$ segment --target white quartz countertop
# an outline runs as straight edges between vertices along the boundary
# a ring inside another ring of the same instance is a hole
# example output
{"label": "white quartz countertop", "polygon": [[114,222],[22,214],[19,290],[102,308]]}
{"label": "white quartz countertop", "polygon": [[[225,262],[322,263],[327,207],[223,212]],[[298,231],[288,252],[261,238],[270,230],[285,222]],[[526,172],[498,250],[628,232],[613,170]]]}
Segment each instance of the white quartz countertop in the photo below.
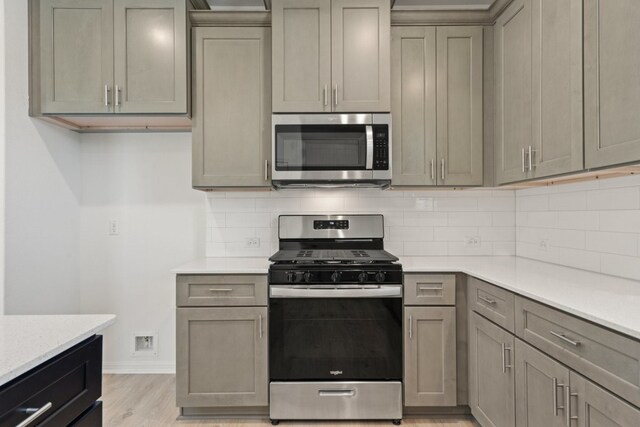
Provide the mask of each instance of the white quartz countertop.
{"label": "white quartz countertop", "polygon": [[[432,272],[461,272],[538,301],[622,333],[640,340],[640,282],[518,257],[401,257],[401,261],[405,273]],[[266,258],[201,258],[173,270],[177,274],[267,274],[269,262]]]}
{"label": "white quartz countertop", "polygon": [[2,315],[0,319],[0,386],[4,384],[79,343],[114,323],[115,315]]}

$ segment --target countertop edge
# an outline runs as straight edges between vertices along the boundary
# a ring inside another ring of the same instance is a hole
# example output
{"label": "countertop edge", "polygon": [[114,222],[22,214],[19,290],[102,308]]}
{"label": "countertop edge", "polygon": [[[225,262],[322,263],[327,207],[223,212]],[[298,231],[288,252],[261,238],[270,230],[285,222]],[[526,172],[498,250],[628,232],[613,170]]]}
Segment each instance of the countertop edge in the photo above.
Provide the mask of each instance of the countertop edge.
{"label": "countertop edge", "polygon": [[24,363],[19,367],[0,377],[0,387],[4,386],[7,383],[25,373],[38,366],[44,362],[60,354],[99,332],[105,329],[115,323],[116,316],[110,314],[111,318],[57,347],[35,358]]}

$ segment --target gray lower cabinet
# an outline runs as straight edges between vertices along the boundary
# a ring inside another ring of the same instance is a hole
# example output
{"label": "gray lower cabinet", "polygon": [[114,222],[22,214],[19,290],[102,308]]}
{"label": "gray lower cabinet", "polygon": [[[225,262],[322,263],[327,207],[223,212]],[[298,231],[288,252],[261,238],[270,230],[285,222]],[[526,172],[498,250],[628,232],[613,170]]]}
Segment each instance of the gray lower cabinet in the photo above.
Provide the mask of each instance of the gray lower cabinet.
{"label": "gray lower cabinet", "polygon": [[178,407],[211,407],[264,406],[268,405],[268,365],[267,360],[268,348],[267,307],[209,307],[207,308],[178,308],[176,332],[177,336],[176,394]]}
{"label": "gray lower cabinet", "polygon": [[405,307],[405,359],[404,402],[405,406],[455,406],[457,402],[456,330],[456,307]]}
{"label": "gray lower cabinet", "polygon": [[520,340],[516,338],[515,353],[516,391],[515,399],[516,405],[516,427],[562,427],[566,426],[566,391],[569,386],[569,369]]}
{"label": "gray lower cabinet", "polygon": [[511,427],[515,425],[515,375],[513,367],[513,357],[515,342],[514,336],[476,313],[471,311],[469,323],[469,404],[472,414],[482,426]]}
{"label": "gray lower cabinet", "polygon": [[452,27],[392,27],[392,113],[394,118],[393,141],[393,185],[447,185],[451,186],[482,185],[483,175],[483,28],[478,26]]}
{"label": "gray lower cabinet", "polygon": [[186,4],[184,0],[30,0],[31,62],[31,114],[38,115],[111,114],[115,113],[166,114],[184,115],[188,113],[187,92]]}
{"label": "gray lower cabinet", "polygon": [[246,27],[198,27],[193,32],[194,67],[193,106],[193,188],[222,187],[254,187],[269,186],[269,160],[271,152],[271,32],[270,28]]}
{"label": "gray lower cabinet", "polygon": [[638,120],[638,107],[640,103],[640,51],[637,41],[637,31],[640,20],[640,2],[633,0],[606,1],[602,0],[584,0],[584,28],[585,154],[586,168],[593,168],[638,161],[640,157],[640,120]]}
{"label": "gray lower cabinet", "polygon": [[640,409],[630,405],[609,392],[578,374],[574,372],[570,372],[570,402],[569,406],[571,422],[575,422],[578,427],[631,427],[640,425]]}

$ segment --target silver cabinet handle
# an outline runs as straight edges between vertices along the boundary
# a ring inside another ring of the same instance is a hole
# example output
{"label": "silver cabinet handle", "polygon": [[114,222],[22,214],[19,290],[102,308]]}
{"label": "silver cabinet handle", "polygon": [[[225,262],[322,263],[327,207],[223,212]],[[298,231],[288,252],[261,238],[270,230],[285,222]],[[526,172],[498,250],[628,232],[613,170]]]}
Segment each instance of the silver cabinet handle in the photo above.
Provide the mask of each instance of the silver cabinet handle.
{"label": "silver cabinet handle", "polygon": [[571,413],[572,412],[571,407],[571,397],[576,397],[579,395],[576,393],[571,393],[570,385],[565,385],[565,415],[566,427],[570,427],[572,420],[578,421],[578,416],[572,416]]}
{"label": "silver cabinet handle", "polygon": [[328,104],[328,89],[327,85],[324,85],[323,94],[323,105],[326,107]]}
{"label": "silver cabinet handle", "polygon": [[228,288],[210,288],[209,291],[212,292],[232,292],[232,289]]}
{"label": "silver cabinet handle", "polygon": [[525,161],[526,153],[525,149],[523,146],[521,153],[522,159],[522,172],[525,173],[526,173],[526,165],[525,167],[526,159]]}
{"label": "silver cabinet handle", "polygon": [[373,132],[372,125],[366,125],[366,153],[365,170],[373,170],[374,152],[374,147]]}
{"label": "silver cabinet handle", "polygon": [[267,181],[269,181],[268,180],[269,172],[268,174],[269,161],[267,160],[265,160],[264,165],[264,180]]}
{"label": "silver cabinet handle", "polygon": [[319,396],[324,397],[352,397],[356,394],[355,390],[351,389],[349,390],[319,390],[318,392]]}
{"label": "silver cabinet handle", "polygon": [[435,180],[435,170],[434,159],[431,159],[430,163],[431,169],[431,181],[434,182]]}
{"label": "silver cabinet handle", "polygon": [[496,301],[489,298],[484,297],[482,296],[478,296],[478,299],[485,302],[486,303],[491,305],[495,305],[496,303]]}
{"label": "silver cabinet handle", "polygon": [[409,338],[412,339],[413,332],[412,331],[413,317],[411,316],[409,316]]}
{"label": "silver cabinet handle", "polygon": [[441,285],[419,285],[418,288],[420,291],[431,290],[443,290],[443,286]]}
{"label": "silver cabinet handle", "polygon": [[259,315],[259,334],[260,338],[263,338],[263,319],[262,315]]}
{"label": "silver cabinet handle", "polygon": [[443,157],[441,160],[441,177],[443,183],[445,180],[445,160]]}
{"label": "silver cabinet handle", "polygon": [[574,346],[577,347],[581,345],[581,342],[572,340],[565,336],[564,334],[556,332],[552,330],[551,332],[550,330],[550,334],[560,339],[565,342]]}
{"label": "silver cabinet handle", "polygon": [[511,352],[511,348],[509,347],[504,343],[501,344],[502,351],[502,355],[503,373],[507,373],[507,369],[511,369],[512,365],[510,363],[511,358],[510,356],[507,360],[506,353],[507,351]]}
{"label": "silver cabinet handle", "polygon": [[114,103],[116,107],[119,106],[120,106],[120,101],[119,97],[120,93],[120,89],[119,85],[115,85],[115,103]]}
{"label": "silver cabinet handle", "polygon": [[40,408],[36,409],[32,408],[28,408],[21,410],[23,412],[27,414],[31,414],[29,417],[15,427],[26,427],[32,423],[38,418],[52,407],[52,403],[49,402]]}
{"label": "silver cabinet handle", "polygon": [[554,377],[552,380],[552,385],[553,389],[552,392],[553,406],[553,410],[554,416],[558,417],[559,411],[560,410],[564,410],[566,406],[559,406],[558,403],[558,387],[563,388],[564,384],[558,382],[557,378]]}
{"label": "silver cabinet handle", "polygon": [[338,84],[336,83],[334,87],[334,104],[336,108],[338,105]]}
{"label": "silver cabinet handle", "polygon": [[533,170],[533,155],[535,152],[536,151],[532,149],[532,146],[529,146],[528,149],[528,170],[531,171]]}
{"label": "silver cabinet handle", "polygon": [[109,86],[110,85],[106,84],[104,86],[104,103],[105,107],[109,107],[110,104],[109,99]]}

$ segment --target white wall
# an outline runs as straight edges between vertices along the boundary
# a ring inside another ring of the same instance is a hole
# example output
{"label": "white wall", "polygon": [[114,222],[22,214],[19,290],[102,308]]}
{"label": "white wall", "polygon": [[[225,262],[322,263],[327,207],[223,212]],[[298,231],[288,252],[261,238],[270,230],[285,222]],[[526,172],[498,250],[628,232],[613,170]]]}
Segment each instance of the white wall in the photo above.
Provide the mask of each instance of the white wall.
{"label": "white wall", "polygon": [[4,314],[4,298],[5,288],[4,284],[5,260],[5,229],[4,225],[5,213],[5,147],[6,143],[5,126],[5,29],[4,6],[4,1],[0,3],[0,315]]}
{"label": "white wall", "polygon": [[[269,256],[278,249],[277,218],[280,214],[349,213],[380,213],[385,215],[385,248],[398,256],[451,255],[515,255],[514,205],[515,199],[513,191],[499,191],[487,189],[470,189],[462,191],[443,190],[435,191],[326,190],[312,191],[308,190],[269,192],[207,192],[207,256]],[[260,248],[247,248],[245,240],[250,237],[260,237]],[[467,238],[480,237],[480,244],[475,247],[467,246]]]}
{"label": "white wall", "polygon": [[28,58],[27,1],[5,1],[4,5],[5,23],[5,62],[9,65],[5,70],[5,101],[7,108],[5,113],[6,183],[5,288],[5,305],[7,313],[73,313],[79,310],[79,290],[77,257],[78,225],[80,218],[80,136],[28,117]]}
{"label": "white wall", "polygon": [[634,175],[628,177],[605,179],[565,185],[521,190],[516,192],[517,255],[617,276],[640,280],[640,176]]}
{"label": "white wall", "polygon": [[[108,372],[173,372],[175,364],[175,278],[170,269],[205,254],[205,194],[191,189],[191,134],[180,134],[106,134],[82,135],[82,209],[79,245],[80,255],[77,267],[82,285],[81,300],[82,311],[88,313],[115,313],[118,317],[116,323],[105,332],[104,366]],[[158,332],[158,357],[145,358],[133,357],[131,353],[132,335],[136,332]],[[120,235],[108,236],[109,223],[111,219],[119,220]]]}

